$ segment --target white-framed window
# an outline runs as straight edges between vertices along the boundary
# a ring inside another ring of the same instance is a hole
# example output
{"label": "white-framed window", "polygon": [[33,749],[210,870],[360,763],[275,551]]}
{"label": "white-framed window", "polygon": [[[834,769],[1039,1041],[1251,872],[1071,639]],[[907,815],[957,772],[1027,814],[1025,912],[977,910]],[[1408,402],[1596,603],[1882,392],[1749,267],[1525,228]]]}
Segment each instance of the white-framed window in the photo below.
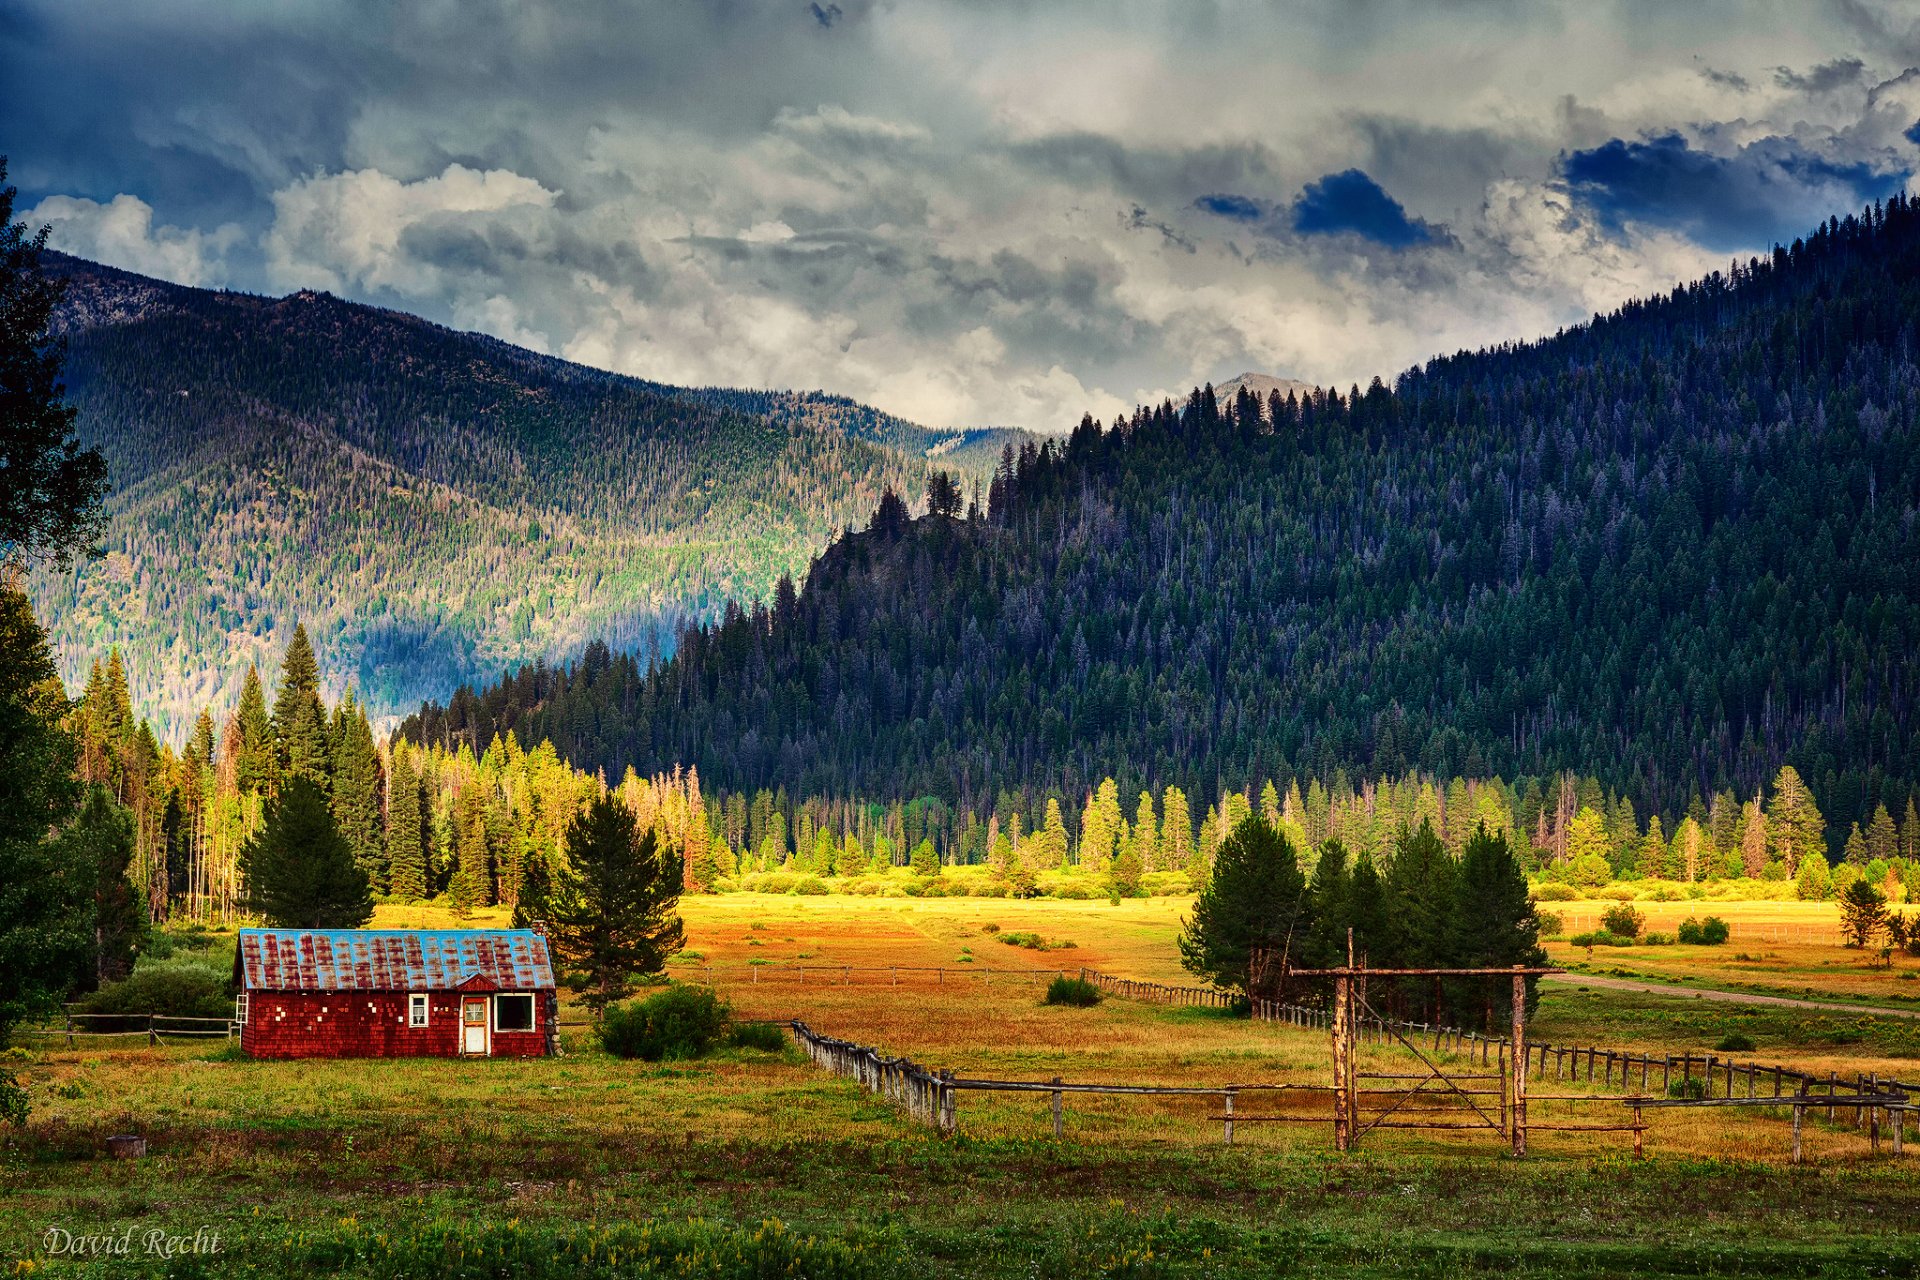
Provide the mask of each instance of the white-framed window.
{"label": "white-framed window", "polygon": [[235,1021],[243,1026],[247,1023],[249,1011],[249,994],[243,991],[236,996],[235,1007]]}
{"label": "white-framed window", "polygon": [[495,998],[494,1023],[495,1031],[534,1031],[534,997],[531,993],[497,994]]}
{"label": "white-framed window", "polygon": [[414,1028],[423,1028],[429,1025],[429,996],[425,994],[411,994],[409,998],[409,1027]]}

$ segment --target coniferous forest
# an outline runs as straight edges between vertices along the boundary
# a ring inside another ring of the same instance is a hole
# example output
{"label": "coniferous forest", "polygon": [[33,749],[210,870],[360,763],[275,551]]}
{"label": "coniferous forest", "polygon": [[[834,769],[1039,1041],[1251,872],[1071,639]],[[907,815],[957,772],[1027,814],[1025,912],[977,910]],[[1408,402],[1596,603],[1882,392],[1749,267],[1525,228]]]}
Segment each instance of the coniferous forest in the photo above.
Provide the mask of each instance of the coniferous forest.
{"label": "coniferous forest", "polygon": [[72,683],[116,645],[131,659],[135,698],[165,737],[180,741],[207,702],[234,706],[248,661],[267,662],[302,619],[336,689],[351,682],[378,719],[531,656],[576,654],[596,636],[631,651],[669,650],[682,623],[718,615],[725,600],[764,594],[847,524],[864,517],[888,485],[918,484],[926,449],[966,443],[967,433],[927,433],[895,419],[880,433],[870,409],[836,398],[785,397],[807,412],[620,377],[312,291],[277,299],[180,287],[48,252],[45,270],[65,288],[53,327],[66,342],[63,375],[80,442],[104,455],[111,475],[102,561],[37,573],[31,591]]}
{"label": "coniferous forest", "polygon": [[1920,778],[1920,732],[1910,656],[1920,641],[1920,439],[1920,208],[1901,196],[1756,258],[1545,339],[1439,358],[1387,385],[1221,404],[1207,391],[1003,455],[983,507],[962,511],[949,490],[916,520],[897,497],[817,559],[799,590],[783,580],[765,602],[684,633],[672,659],[654,664],[598,645],[568,667],[530,666],[422,709],[403,730],[416,743],[477,750],[507,731],[593,771],[651,773],[696,760],[710,786],[808,795],[930,797],[958,811],[986,812],[1009,787],[1085,796],[1109,773],[1124,796],[1174,786],[1209,797],[1257,783],[1404,775],[1549,779],[1572,770],[1672,827],[1717,794],[1753,795],[1790,765],[1824,809],[1822,840],[1837,859],[1854,829],[1904,811]]}

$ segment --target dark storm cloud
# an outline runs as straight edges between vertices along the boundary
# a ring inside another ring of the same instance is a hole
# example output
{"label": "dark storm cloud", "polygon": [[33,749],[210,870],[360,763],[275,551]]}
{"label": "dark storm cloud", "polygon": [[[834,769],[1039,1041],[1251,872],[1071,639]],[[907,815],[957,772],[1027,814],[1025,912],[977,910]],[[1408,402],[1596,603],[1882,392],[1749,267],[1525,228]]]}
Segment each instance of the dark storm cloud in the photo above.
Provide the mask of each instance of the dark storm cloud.
{"label": "dark storm cloud", "polygon": [[1408,215],[1403,206],[1361,170],[1349,169],[1309,183],[1289,209],[1292,229],[1306,235],[1354,234],[1389,248],[1401,249],[1435,242],[1445,237],[1445,230]]}
{"label": "dark storm cloud", "polygon": [[1672,133],[1639,140],[1614,139],[1599,147],[1568,154],[1561,165],[1571,193],[1616,229],[1636,222],[1676,230],[1715,250],[1753,249],[1793,238],[1833,212],[1850,212],[1901,189],[1909,174],[1904,170],[1881,170],[1863,161],[1836,161],[1810,151],[1795,139],[1779,136],[1760,139],[1726,156],[1696,149],[1682,136]]}
{"label": "dark storm cloud", "polygon": [[1143,6],[1130,0],[720,0],[283,0],[269,5],[216,0],[0,0],[0,73],[14,178],[66,248],[171,278],[257,289],[321,286],[653,378],[831,387],[934,422],[1004,421],[1045,428],[1242,368],[1361,382],[1439,349],[1547,329],[1712,264],[1702,247],[1758,226],[1812,222],[1896,181],[1920,107],[1920,82],[1873,81],[1913,24],[1873,0],[1565,0],[1364,0],[1320,8],[1238,0]]}
{"label": "dark storm cloud", "polygon": [[1865,63],[1858,57],[1843,57],[1816,66],[1803,74],[1785,66],[1774,68],[1775,79],[1781,86],[1801,92],[1817,94],[1860,83],[1865,78]]}

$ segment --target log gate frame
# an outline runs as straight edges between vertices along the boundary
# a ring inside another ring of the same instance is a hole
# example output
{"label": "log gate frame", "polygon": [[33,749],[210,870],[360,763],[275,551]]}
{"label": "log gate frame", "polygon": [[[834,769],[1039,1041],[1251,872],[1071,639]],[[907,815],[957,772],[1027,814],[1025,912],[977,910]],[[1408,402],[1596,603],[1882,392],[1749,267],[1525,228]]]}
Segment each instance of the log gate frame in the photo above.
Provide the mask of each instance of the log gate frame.
{"label": "log gate frame", "polygon": [[[1513,1155],[1523,1158],[1527,1150],[1526,979],[1565,971],[1550,967],[1420,968],[1378,968],[1354,965],[1352,931],[1348,935],[1348,965],[1325,969],[1296,969],[1280,963],[1281,978],[1331,978],[1333,982],[1331,1029],[1332,1046],[1335,1150],[1350,1151],[1366,1133],[1378,1127],[1457,1130],[1485,1128],[1510,1137]],[[1399,1028],[1367,1003],[1364,993],[1365,978],[1413,977],[1510,977],[1513,983],[1511,1050],[1503,1055],[1507,1079],[1500,1091],[1462,1088],[1461,1083],[1475,1084],[1502,1078],[1497,1074],[1449,1072],[1400,1032]],[[1354,1067],[1360,1017],[1371,1016],[1428,1070],[1424,1076],[1360,1075]],[[1388,1119],[1395,1114],[1420,1115],[1423,1109],[1403,1107],[1423,1096],[1464,1100],[1475,1118],[1463,1124]],[[1395,1098],[1380,1114],[1361,1121],[1359,1079],[1415,1081],[1410,1087],[1371,1089],[1365,1092]],[[1474,1099],[1495,1093],[1502,1095],[1498,1119]],[[1436,1083],[1443,1087],[1429,1092],[1428,1086]]]}

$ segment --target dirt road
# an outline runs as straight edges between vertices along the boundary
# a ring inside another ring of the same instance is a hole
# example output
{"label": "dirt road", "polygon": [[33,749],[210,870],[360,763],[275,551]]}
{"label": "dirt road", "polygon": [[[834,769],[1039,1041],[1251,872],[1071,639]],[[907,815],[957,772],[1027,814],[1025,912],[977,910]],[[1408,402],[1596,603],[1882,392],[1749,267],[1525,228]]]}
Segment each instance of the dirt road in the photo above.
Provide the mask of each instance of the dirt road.
{"label": "dirt road", "polygon": [[1900,1008],[1786,997],[1649,982],[1633,979],[1570,974],[1542,977],[1543,982],[1658,995],[1689,996],[1705,1000],[1747,1004],[1794,1007],[1827,1011],[1920,1019],[1920,1009]]}

